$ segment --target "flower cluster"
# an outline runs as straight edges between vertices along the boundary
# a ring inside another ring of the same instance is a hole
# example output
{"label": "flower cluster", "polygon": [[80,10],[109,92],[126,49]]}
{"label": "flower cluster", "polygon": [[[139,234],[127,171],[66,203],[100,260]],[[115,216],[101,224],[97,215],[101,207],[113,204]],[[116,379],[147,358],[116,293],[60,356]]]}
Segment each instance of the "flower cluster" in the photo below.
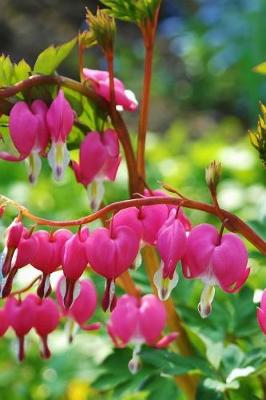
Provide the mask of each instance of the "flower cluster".
{"label": "flower cluster", "polygon": [[[71,323],[71,329],[76,323],[81,329],[88,330],[92,330],[99,329],[100,324],[96,323],[89,325],[85,324],[88,319],[91,318],[95,311],[97,303],[97,297],[95,288],[93,284],[90,280],[82,280],[80,283],[80,292],[78,296],[70,310],[66,310],[61,300],[60,294],[57,289],[57,302],[50,297],[42,298],[34,294],[29,294],[22,300],[13,295],[8,297],[4,307],[0,311],[1,320],[0,321],[0,337],[5,334],[9,327],[13,330],[19,342],[18,358],[21,362],[25,356],[24,343],[25,345],[25,337],[33,328],[40,338],[42,347],[41,350],[41,356],[44,358],[49,358],[51,354],[48,345],[48,335],[56,329],[62,318],[67,318]],[[58,286],[61,284],[59,280]]]}
{"label": "flower cluster", "polygon": [[[96,293],[92,284],[79,280],[88,267],[106,280],[102,304],[102,309],[113,311],[108,328],[110,334],[117,345],[133,342],[155,345],[165,324],[165,311],[161,301],[167,299],[178,281],[177,264],[181,263],[184,277],[188,279],[201,279],[205,285],[200,299],[199,308],[200,315],[204,318],[210,314],[215,284],[228,293],[236,292],[243,286],[249,274],[248,261],[248,253],[242,240],[235,233],[223,233],[223,228],[219,233],[213,225],[202,224],[192,228],[191,224],[181,207],[169,206],[162,204],[123,208],[112,217],[107,227],[100,227],[91,232],[86,226],[80,227],[76,234],[65,228],[50,232],[43,230],[28,230],[18,217],[6,231],[5,247],[2,253],[0,264],[1,270],[1,289],[2,297],[8,297],[7,303],[17,310],[22,310],[26,307],[36,308],[36,304],[46,304],[45,299],[51,293],[50,274],[62,268],[63,274],[57,289],[57,298],[63,313],[76,321],[82,329],[89,330],[96,326],[86,326],[86,321],[92,314],[96,306]],[[154,246],[161,257],[161,266],[154,276],[159,298],[149,295],[145,296],[140,300],[128,295],[122,297],[118,302],[115,293],[115,280],[130,268],[136,267],[140,264],[139,253],[141,247],[147,245]],[[17,271],[29,264],[40,271],[42,275],[37,291],[38,297],[33,296],[21,303],[10,296],[12,289],[12,283]],[[149,325],[155,323],[149,334],[145,327],[145,312],[154,313],[156,308],[157,317],[151,318]],[[15,325],[9,322],[19,337],[23,337],[31,327],[25,325],[25,329],[17,332]],[[263,318],[264,310],[258,313],[260,322]],[[52,303],[48,302],[46,307],[50,309]],[[139,349],[133,354],[137,357]],[[150,196],[154,194],[150,192],[145,193]],[[169,343],[166,338],[162,343]],[[119,317],[122,312],[124,320]],[[85,300],[87,295],[91,301]],[[86,308],[85,314],[81,310]]]}
{"label": "flower cluster", "polygon": [[[9,129],[12,142],[19,155],[14,155],[4,151],[0,151],[0,159],[13,162],[27,161],[29,181],[35,183],[41,171],[41,157],[47,158],[55,180],[62,180],[66,169],[69,165],[73,170],[77,181],[86,188],[92,210],[98,210],[104,194],[103,180],[114,181],[121,159],[117,134],[113,129],[107,129],[100,132],[88,132],[80,145],[79,154],[79,162],[70,159],[70,154],[67,148],[67,141],[73,129],[74,123],[79,120],[61,88],[49,106],[42,100],[35,100],[31,103],[24,101],[19,101],[12,107],[9,118]],[[84,68],[84,76],[96,94],[110,102],[110,85],[108,72]],[[115,78],[115,100],[119,110],[135,111],[138,104],[133,93],[125,89],[121,81]]]}

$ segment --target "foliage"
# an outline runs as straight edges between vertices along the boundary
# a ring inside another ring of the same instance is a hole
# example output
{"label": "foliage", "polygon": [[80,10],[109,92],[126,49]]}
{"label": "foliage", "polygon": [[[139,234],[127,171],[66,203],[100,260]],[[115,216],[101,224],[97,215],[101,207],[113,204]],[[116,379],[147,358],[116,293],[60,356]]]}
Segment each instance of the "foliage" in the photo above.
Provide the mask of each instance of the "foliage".
{"label": "foliage", "polygon": [[[10,335],[0,343],[1,354],[0,365],[1,376],[0,380],[1,398],[46,400],[66,399],[137,400],[184,399],[182,392],[175,382],[174,376],[186,374],[199,376],[196,400],[214,399],[224,399],[225,393],[233,400],[245,399],[248,392],[250,400],[263,399],[264,395],[261,383],[266,371],[266,346],[256,322],[256,307],[253,301],[254,291],[263,286],[266,279],[265,258],[253,249],[250,253],[251,275],[247,287],[238,294],[228,296],[219,292],[210,319],[202,321],[196,311],[201,286],[199,282],[191,283],[182,278],[173,294],[175,305],[183,320],[185,329],[193,346],[194,356],[183,356],[169,351],[144,348],[141,354],[143,363],[141,371],[133,377],[128,373],[127,365],[132,352],[127,349],[111,351],[110,341],[102,329],[99,335],[90,336],[86,333],[79,333],[71,347],[62,338],[63,331],[53,336],[52,347],[55,354],[47,364],[40,361],[34,348],[23,367],[15,365],[11,344],[14,338]],[[203,113],[196,114],[192,108],[190,118],[182,115],[169,124],[163,133],[150,133],[147,149],[147,179],[152,187],[156,187],[158,180],[168,183],[196,199],[210,201],[204,178],[204,168],[215,158],[223,162],[223,171],[218,193],[220,204],[244,218],[260,234],[266,238],[265,174],[256,157],[255,152],[249,145],[242,121],[230,115],[217,119]],[[65,182],[51,185],[47,163],[37,187],[29,188],[22,176],[24,170],[22,165],[8,165],[0,160],[0,191],[27,205],[33,211],[47,218],[67,219],[80,217],[88,213],[86,196],[81,187],[75,185],[72,172],[68,171]],[[48,74],[53,73],[74,47],[76,38],[60,47],[50,47],[40,54],[33,69],[23,60],[17,64],[12,64],[9,57],[1,56],[0,61],[0,86],[6,86],[26,78],[33,72]],[[144,18],[151,18],[159,1],[114,1],[104,0],[104,4],[110,7],[112,14],[118,18],[138,23]],[[93,130],[102,124],[103,118],[95,111],[95,105],[83,101],[78,93],[67,88],[65,93],[79,117],[79,121]],[[126,198],[126,171],[124,163],[117,182],[107,187],[106,203]],[[148,279],[141,267],[132,273],[136,282],[146,294],[150,291]],[[213,217],[189,209],[188,214],[195,224],[202,222],[218,223]],[[73,158],[77,158],[76,149],[82,138],[82,130],[75,128],[71,134],[70,143]],[[215,81],[213,92],[205,94],[208,104],[219,91],[219,82]],[[13,215],[14,210],[9,210],[1,225],[1,231]],[[162,83],[155,78],[155,91],[160,92],[160,85],[168,86],[166,76]],[[237,72],[230,68],[221,75],[228,76],[233,80]],[[93,276],[101,296],[103,284],[98,277]],[[105,323],[106,317],[99,311],[99,319]],[[208,81],[208,72],[202,81]],[[36,343],[36,338],[30,337],[30,341]],[[6,121],[2,116],[1,123],[5,125]],[[135,141],[134,131],[131,138]]]}
{"label": "foliage", "polygon": [[146,20],[153,20],[155,13],[161,2],[161,0],[129,0],[131,1],[125,0],[100,0],[104,5],[110,8],[110,13],[116,18],[126,21],[133,22],[141,26]]}

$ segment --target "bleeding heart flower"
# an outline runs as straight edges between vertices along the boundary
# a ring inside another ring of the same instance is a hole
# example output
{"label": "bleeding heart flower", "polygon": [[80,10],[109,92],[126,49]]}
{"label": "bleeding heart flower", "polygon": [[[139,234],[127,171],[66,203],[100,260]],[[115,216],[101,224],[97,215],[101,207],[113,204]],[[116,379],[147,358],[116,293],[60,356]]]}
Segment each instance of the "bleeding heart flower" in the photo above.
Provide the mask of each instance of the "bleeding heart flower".
{"label": "bleeding heart flower", "polygon": [[12,223],[8,228],[6,232],[5,246],[1,255],[0,260],[0,282],[2,287],[3,278],[6,278],[10,271],[14,265],[16,258],[16,251],[19,245],[24,228],[22,222],[15,219]]}
{"label": "bleeding heart flower", "polygon": [[185,277],[190,279],[199,278],[205,283],[205,287],[202,293],[199,308],[200,315],[204,318],[210,314],[211,310],[211,305],[215,292],[214,285],[220,286],[225,292],[232,293],[238,291],[243,285],[247,279],[250,271],[247,265],[248,261],[248,254],[244,244],[238,236],[233,233],[229,233],[221,235],[214,226],[207,224],[201,224],[192,229],[187,241],[187,250],[185,255],[182,260],[182,268]]}
{"label": "bleeding heart flower", "polygon": [[66,308],[69,308],[73,302],[74,298],[74,293],[77,288],[78,284],[78,280],[81,276],[87,266],[88,262],[86,248],[88,241],[89,235],[89,231],[87,227],[83,227],[79,232],[66,241],[64,246],[63,253],[63,258],[62,265],[65,278],[65,282],[64,293],[62,293],[64,300],[64,304]]}
{"label": "bleeding heart flower", "polygon": [[89,133],[81,143],[79,157],[79,163],[72,161],[71,165],[76,177],[77,181],[84,185],[87,191],[91,206],[91,208],[95,211],[99,209],[104,193],[104,188],[103,184],[104,180],[114,181],[116,177],[117,172],[121,159],[119,152],[119,143],[117,135],[114,130],[108,129],[104,133],[94,132]]}
{"label": "bleeding heart flower", "polygon": [[26,334],[33,328],[35,319],[35,309],[36,311],[35,305],[31,298],[28,296],[23,301],[19,300],[12,296],[7,299],[6,306],[6,311],[8,318],[9,323],[12,328],[15,332],[19,342],[19,348],[18,357],[19,361],[23,360],[25,356],[24,347],[24,339]]}
{"label": "bleeding heart flower", "polygon": [[[191,223],[189,219],[186,215],[181,206],[179,209],[178,216],[178,220],[183,224],[186,231],[190,231],[192,227]],[[171,197],[164,192],[160,190],[149,190],[145,189],[144,191],[144,195],[147,197],[159,196],[160,197]],[[169,205],[171,204],[167,205],[169,212],[173,209],[176,209],[177,206],[175,205]]]}
{"label": "bleeding heart flower", "polygon": [[51,354],[48,345],[48,335],[55,330],[59,323],[59,318],[60,320],[58,308],[55,302],[50,298],[41,299],[37,296],[33,294],[27,295],[27,299],[32,301],[35,307],[35,316],[33,326],[41,339],[42,345],[41,356],[46,359],[50,357]]}
{"label": "bleeding heart flower", "polygon": [[[84,68],[83,72],[85,79],[89,80],[94,90],[97,94],[105,99],[105,100],[110,101],[110,90],[109,71],[103,71]],[[129,90],[126,90],[122,82],[116,78],[114,78],[115,98],[116,104],[119,111],[124,109],[128,111],[135,111],[138,106],[138,103],[135,96],[133,92]]]}
{"label": "bleeding heart flower", "polygon": [[[65,278],[61,277],[56,288],[56,292],[57,300],[59,304],[64,315],[70,318],[77,323],[82,330],[88,331],[92,330],[96,330],[100,328],[100,323],[86,324],[87,320],[92,317],[96,310],[97,304],[97,294],[96,289],[92,281],[87,279],[79,281],[79,285],[80,289],[78,295],[74,300],[74,301],[69,309],[65,308],[63,299],[62,294],[62,284],[64,287],[64,279]],[[69,335],[69,341],[71,342],[73,339],[73,324],[70,324]]]}
{"label": "bleeding heart flower", "polygon": [[257,319],[260,327],[263,333],[266,335],[266,290],[264,290],[263,293],[260,305],[257,310]]}
{"label": "bleeding heart flower", "polygon": [[144,296],[140,299],[130,295],[124,295],[118,299],[116,308],[112,312],[107,326],[108,332],[117,347],[123,347],[129,342],[135,345],[132,358],[129,363],[129,368],[132,373],[136,373],[138,371],[140,363],[139,354],[142,344],[145,343],[150,346],[154,346],[158,348],[165,347],[177,337],[177,333],[175,332],[159,340],[166,323],[166,311],[164,305],[156,296],[150,294]]}
{"label": "bleeding heart flower", "polygon": [[9,128],[12,141],[20,156],[15,156],[4,152],[0,152],[0,158],[10,161],[20,161],[28,159],[29,179],[31,183],[35,182],[41,170],[41,161],[40,156],[44,153],[49,141],[49,131],[46,123],[47,105],[41,100],[34,100],[30,107],[26,102],[21,101],[16,103],[11,110],[9,120]]}
{"label": "bleeding heart flower", "polygon": [[136,258],[139,248],[139,237],[133,230],[125,226],[115,228],[111,226],[109,229],[105,228],[99,228],[94,231],[88,240],[87,254],[89,262],[94,271],[107,279],[107,283],[103,300],[102,305],[105,311],[110,308],[112,310],[115,306],[116,302],[114,280],[129,268]]}
{"label": "bleeding heart flower", "polygon": [[47,113],[47,124],[50,132],[52,144],[48,154],[48,161],[53,171],[54,178],[57,180],[63,179],[64,173],[69,163],[70,159],[66,144],[67,138],[71,131],[74,123],[74,112],[71,107],[68,101],[65,99],[63,90],[60,90],[57,96],[51,104]]}
{"label": "bleeding heart flower", "polygon": [[186,250],[187,240],[185,228],[178,218],[178,216],[180,209],[172,209],[168,219],[158,232],[156,247],[162,259],[162,262],[159,270],[154,274],[154,282],[157,288],[159,297],[161,300],[165,300],[169,298],[171,291],[176,285],[178,281],[178,275],[176,271],[176,266],[177,264],[185,254]]}
{"label": "bleeding heart flower", "polygon": [[145,243],[153,245],[156,241],[158,232],[162,225],[164,224],[168,217],[168,208],[164,205],[152,205],[150,206],[143,206],[138,209],[135,207],[130,207],[120,211],[116,214],[114,216],[112,220],[112,224],[114,228],[121,226],[127,226],[131,228],[134,232],[140,236]]}
{"label": "bleeding heart flower", "polygon": [[32,258],[31,265],[43,272],[43,277],[37,291],[39,297],[45,297],[49,294],[51,290],[50,281],[49,277],[51,273],[56,271],[62,264],[63,256],[63,248],[65,243],[72,235],[71,231],[64,229],[60,229],[52,233],[42,230],[36,232],[32,235],[37,239],[38,245],[38,250]]}
{"label": "bleeding heart flower", "polygon": [[14,257],[14,261],[12,261],[12,267],[3,286],[2,291],[2,297],[5,297],[9,295],[11,291],[14,278],[19,268],[21,268],[31,263],[32,260],[38,250],[38,242],[36,236],[32,235],[32,231],[29,231],[25,228],[24,228],[19,242],[17,248],[16,254]]}

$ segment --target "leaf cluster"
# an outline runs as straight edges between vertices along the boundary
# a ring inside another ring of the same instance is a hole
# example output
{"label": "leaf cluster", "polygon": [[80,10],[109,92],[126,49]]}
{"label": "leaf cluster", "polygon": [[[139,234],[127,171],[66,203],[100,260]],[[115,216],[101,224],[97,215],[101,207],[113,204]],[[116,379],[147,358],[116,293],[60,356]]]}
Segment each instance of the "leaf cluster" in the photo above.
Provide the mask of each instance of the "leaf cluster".
{"label": "leaf cluster", "polygon": [[89,31],[84,33],[83,39],[83,43],[88,47],[94,44],[98,43],[102,48],[105,53],[112,52],[115,38],[116,28],[115,21],[113,17],[108,14],[106,10],[102,9],[98,9],[95,15],[86,7],[86,20],[89,27]]}
{"label": "leaf cluster", "polygon": [[259,156],[263,163],[266,168],[266,108],[262,103],[261,106],[262,115],[259,116],[259,118],[257,126],[257,130],[249,132],[250,139],[251,143],[258,152]]}
{"label": "leaf cluster", "polygon": [[101,0],[102,3],[110,9],[109,11],[112,16],[121,20],[135,23],[140,26],[141,26],[148,20],[152,21],[159,6],[162,0]]}

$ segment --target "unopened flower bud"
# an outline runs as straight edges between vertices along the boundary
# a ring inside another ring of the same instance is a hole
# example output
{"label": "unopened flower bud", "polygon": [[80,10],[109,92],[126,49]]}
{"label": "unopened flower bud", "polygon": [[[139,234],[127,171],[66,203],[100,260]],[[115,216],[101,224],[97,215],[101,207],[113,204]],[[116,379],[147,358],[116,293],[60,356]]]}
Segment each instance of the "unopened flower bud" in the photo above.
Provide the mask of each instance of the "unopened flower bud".
{"label": "unopened flower bud", "polygon": [[86,10],[86,19],[89,26],[91,35],[91,40],[93,37],[102,48],[105,54],[113,52],[113,48],[116,30],[115,19],[109,15],[106,10],[102,9],[98,9],[94,16],[87,8]]}
{"label": "unopened flower bud", "polygon": [[217,163],[214,159],[206,169],[205,178],[208,186],[211,192],[212,193],[216,193],[216,188],[220,180],[221,172],[221,163]]}

